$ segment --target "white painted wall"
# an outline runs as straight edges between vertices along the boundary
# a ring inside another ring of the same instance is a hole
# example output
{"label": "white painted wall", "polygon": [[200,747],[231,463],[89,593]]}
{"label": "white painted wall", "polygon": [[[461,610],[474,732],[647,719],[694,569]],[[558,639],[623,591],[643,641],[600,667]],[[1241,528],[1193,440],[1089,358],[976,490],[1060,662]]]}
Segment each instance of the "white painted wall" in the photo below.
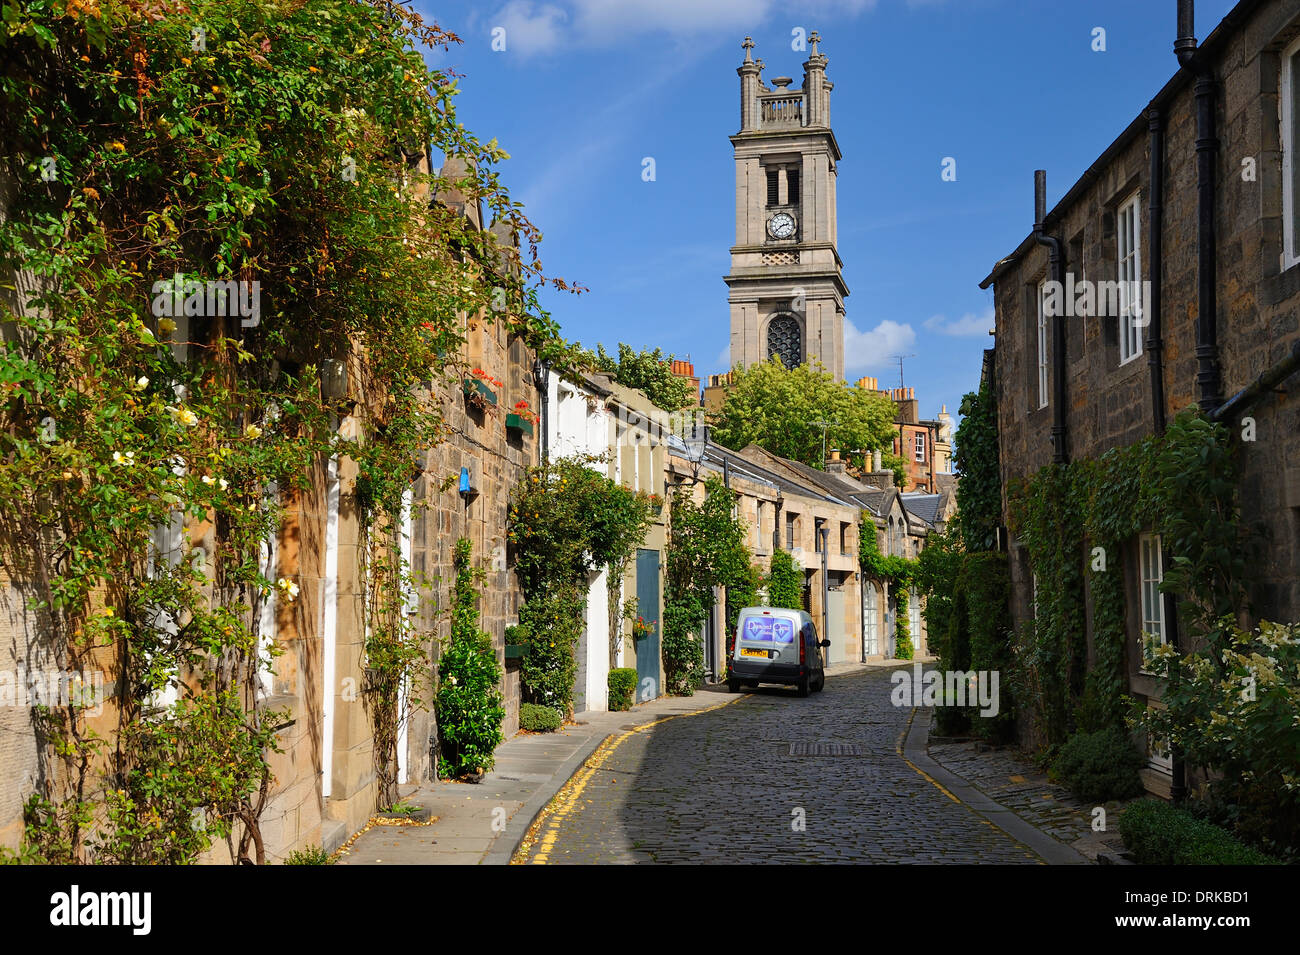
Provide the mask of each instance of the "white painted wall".
{"label": "white painted wall", "polygon": [[[549,378],[547,413],[545,424],[551,460],[576,455],[604,455],[610,450],[611,420],[602,398],[580,386],[552,374]],[[585,620],[586,634],[579,644],[579,651],[586,658],[580,661],[579,671],[585,675],[584,685],[577,688],[587,711],[607,712],[610,632],[609,628],[606,574],[603,570],[593,581],[588,592]],[[595,461],[592,468],[606,474],[609,465]]]}

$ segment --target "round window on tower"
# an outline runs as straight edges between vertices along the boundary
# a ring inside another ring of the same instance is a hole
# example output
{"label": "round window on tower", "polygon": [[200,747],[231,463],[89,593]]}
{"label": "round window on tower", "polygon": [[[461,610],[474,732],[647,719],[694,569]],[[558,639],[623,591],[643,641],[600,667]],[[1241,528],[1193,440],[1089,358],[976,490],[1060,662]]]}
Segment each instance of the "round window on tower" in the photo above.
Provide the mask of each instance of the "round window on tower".
{"label": "round window on tower", "polygon": [[798,321],[791,316],[781,315],[772,319],[767,329],[767,357],[777,356],[788,369],[798,367],[802,362],[801,332]]}

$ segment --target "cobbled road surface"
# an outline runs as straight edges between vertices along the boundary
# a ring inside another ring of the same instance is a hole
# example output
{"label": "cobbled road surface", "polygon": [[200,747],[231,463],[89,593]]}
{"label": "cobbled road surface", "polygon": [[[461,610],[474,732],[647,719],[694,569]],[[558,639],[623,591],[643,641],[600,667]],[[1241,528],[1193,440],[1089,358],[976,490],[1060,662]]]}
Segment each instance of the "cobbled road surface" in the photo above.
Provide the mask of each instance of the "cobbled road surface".
{"label": "cobbled road surface", "polygon": [[[744,692],[743,699],[713,710],[669,720],[600,748],[551,804],[523,846],[515,861],[558,863],[971,863],[1030,864],[1043,862],[1036,854],[931,783],[899,755],[913,709],[891,705],[889,670],[869,670],[830,679],[824,691],[800,700],[791,689],[764,687]],[[793,744],[840,744],[840,755],[791,755]]]}

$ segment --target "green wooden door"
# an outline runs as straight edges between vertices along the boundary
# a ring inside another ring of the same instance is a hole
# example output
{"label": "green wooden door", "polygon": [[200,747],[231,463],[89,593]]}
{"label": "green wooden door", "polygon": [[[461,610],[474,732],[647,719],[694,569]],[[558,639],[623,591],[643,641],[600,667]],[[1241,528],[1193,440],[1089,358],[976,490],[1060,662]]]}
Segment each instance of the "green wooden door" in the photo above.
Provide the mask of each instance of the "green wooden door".
{"label": "green wooden door", "polygon": [[636,557],[636,586],[637,612],[651,627],[651,632],[636,639],[636,665],[638,680],[635,696],[636,702],[645,702],[660,695],[660,588],[659,567],[660,553],[656,550],[638,549]]}

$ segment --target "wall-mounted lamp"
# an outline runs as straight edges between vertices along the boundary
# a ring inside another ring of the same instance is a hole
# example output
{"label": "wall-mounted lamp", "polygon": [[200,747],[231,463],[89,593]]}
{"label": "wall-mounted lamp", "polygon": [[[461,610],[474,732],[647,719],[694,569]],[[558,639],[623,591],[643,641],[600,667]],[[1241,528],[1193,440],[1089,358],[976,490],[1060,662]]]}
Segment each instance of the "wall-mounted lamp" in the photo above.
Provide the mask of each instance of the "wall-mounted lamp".
{"label": "wall-mounted lamp", "polygon": [[346,362],[338,359],[324,359],[320,364],[320,388],[323,401],[329,406],[338,407],[349,402],[349,385]]}

